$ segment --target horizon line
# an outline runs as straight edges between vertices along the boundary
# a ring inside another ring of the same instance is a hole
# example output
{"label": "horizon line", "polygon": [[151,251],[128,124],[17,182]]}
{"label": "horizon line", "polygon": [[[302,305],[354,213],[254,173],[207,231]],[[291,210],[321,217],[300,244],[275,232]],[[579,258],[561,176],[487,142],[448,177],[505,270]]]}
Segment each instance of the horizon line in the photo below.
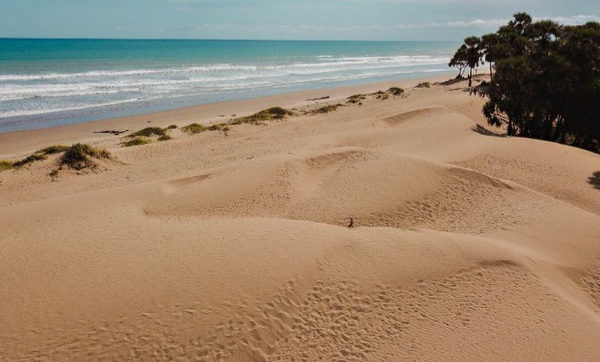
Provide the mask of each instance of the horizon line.
{"label": "horizon line", "polygon": [[110,40],[133,41],[246,41],[269,42],[281,42],[285,41],[294,42],[460,42],[463,40],[380,40],[336,39],[254,39],[216,38],[136,38],[96,37],[8,37],[0,36],[0,40]]}

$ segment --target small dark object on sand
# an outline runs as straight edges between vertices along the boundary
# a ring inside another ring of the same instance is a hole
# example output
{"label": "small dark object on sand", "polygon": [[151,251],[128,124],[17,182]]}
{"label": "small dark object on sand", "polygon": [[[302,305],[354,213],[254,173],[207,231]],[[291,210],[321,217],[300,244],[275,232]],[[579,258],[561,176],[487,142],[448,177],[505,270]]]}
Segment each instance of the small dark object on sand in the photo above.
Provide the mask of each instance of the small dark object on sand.
{"label": "small dark object on sand", "polygon": [[353,218],[350,218],[350,222],[348,226],[348,228],[354,228],[354,222]]}
{"label": "small dark object on sand", "polygon": [[305,101],[312,101],[325,100],[330,98],[330,96],[325,96],[323,97],[308,99]]}

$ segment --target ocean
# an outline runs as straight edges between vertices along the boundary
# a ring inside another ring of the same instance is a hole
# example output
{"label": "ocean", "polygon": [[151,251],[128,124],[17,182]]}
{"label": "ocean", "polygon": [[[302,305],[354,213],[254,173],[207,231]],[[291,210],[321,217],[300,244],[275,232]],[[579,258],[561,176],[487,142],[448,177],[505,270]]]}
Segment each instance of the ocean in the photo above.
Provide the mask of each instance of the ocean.
{"label": "ocean", "polygon": [[294,91],[381,81],[397,80],[449,72],[447,63],[460,43],[448,42],[377,42],[355,41],[255,41],[191,40],[118,40],[64,39],[0,39],[0,133],[30,129],[36,129],[202,104],[232,100],[245,99]]}

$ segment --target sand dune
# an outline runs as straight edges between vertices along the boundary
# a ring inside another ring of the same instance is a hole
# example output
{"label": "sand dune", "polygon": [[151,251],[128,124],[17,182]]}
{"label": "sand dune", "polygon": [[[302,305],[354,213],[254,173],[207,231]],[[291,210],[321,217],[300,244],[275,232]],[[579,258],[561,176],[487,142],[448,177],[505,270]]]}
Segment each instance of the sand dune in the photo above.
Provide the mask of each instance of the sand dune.
{"label": "sand dune", "polygon": [[[600,193],[588,180],[600,167],[599,155],[550,143],[497,136],[482,127],[481,99],[469,96],[458,86],[408,90],[407,97],[384,101],[371,98],[329,114],[300,116],[266,126],[237,126],[226,137],[221,132],[191,136],[135,148],[121,149],[110,138],[98,144],[108,146],[121,163],[106,164],[106,171],[81,175],[66,171],[54,183],[46,176],[56,160],[50,159],[23,170],[0,173],[0,360],[32,360],[365,361],[594,361],[600,358]],[[346,229],[350,216],[355,219],[356,229]]]}

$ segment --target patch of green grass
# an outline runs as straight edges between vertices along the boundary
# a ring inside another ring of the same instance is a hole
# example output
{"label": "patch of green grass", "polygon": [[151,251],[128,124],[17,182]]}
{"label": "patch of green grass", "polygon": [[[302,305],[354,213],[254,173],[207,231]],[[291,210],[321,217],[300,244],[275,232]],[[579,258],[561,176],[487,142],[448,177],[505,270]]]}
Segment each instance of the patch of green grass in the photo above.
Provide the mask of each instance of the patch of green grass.
{"label": "patch of green grass", "polygon": [[429,88],[431,87],[431,83],[429,82],[423,82],[416,85],[416,88]]}
{"label": "patch of green grass", "polygon": [[69,148],[68,146],[60,145],[54,145],[56,146],[52,146],[36,151],[35,153],[37,154],[50,155],[62,153],[67,151]]}
{"label": "patch of green grass", "polygon": [[227,132],[231,129],[225,124],[221,123],[222,124],[214,124],[205,129],[208,131],[220,131]]}
{"label": "patch of green grass", "polygon": [[137,137],[128,141],[123,141],[121,144],[121,146],[126,147],[130,147],[144,145],[150,143],[150,139],[149,139],[146,137]]}
{"label": "patch of green grass", "polygon": [[258,124],[267,121],[283,120],[288,116],[294,116],[295,113],[280,107],[273,107],[259,112],[249,116],[237,118],[231,121],[231,125],[250,124]]}
{"label": "patch of green grass", "polygon": [[71,146],[62,156],[60,160],[60,165],[69,167],[76,170],[80,170],[88,168],[91,169],[95,169],[99,166],[94,159],[112,159],[112,157],[107,150],[96,148],[86,144],[78,143]]}
{"label": "patch of green grass", "polygon": [[5,160],[0,160],[0,172],[3,171],[12,169],[14,164],[13,162]]}
{"label": "patch of green grass", "polygon": [[192,123],[194,124],[191,124],[182,128],[182,131],[191,134],[196,134],[201,133],[207,130],[206,126],[196,123]]}
{"label": "patch of green grass", "polygon": [[13,167],[16,168],[20,168],[24,166],[29,165],[37,161],[41,161],[47,159],[47,156],[42,154],[33,154],[21,160],[14,163],[13,162]]}
{"label": "patch of green grass", "polygon": [[168,135],[165,135],[160,137],[159,136],[158,141],[167,141],[172,139],[172,137]]}
{"label": "patch of green grass", "polygon": [[315,114],[325,114],[333,112],[335,112],[338,108],[343,106],[344,105],[337,103],[339,104],[330,105],[322,107],[313,111],[312,113]]}
{"label": "patch of green grass", "polygon": [[141,137],[162,136],[166,135],[166,131],[164,129],[157,127],[148,127],[133,133],[127,136],[127,137],[132,138]]}
{"label": "patch of green grass", "polygon": [[361,100],[365,100],[366,98],[366,96],[362,94],[358,94],[348,97],[347,100],[348,102],[354,104],[360,103]]}
{"label": "patch of green grass", "polygon": [[389,89],[386,91],[394,96],[399,96],[403,94],[404,93],[404,89],[397,87],[393,87]]}

